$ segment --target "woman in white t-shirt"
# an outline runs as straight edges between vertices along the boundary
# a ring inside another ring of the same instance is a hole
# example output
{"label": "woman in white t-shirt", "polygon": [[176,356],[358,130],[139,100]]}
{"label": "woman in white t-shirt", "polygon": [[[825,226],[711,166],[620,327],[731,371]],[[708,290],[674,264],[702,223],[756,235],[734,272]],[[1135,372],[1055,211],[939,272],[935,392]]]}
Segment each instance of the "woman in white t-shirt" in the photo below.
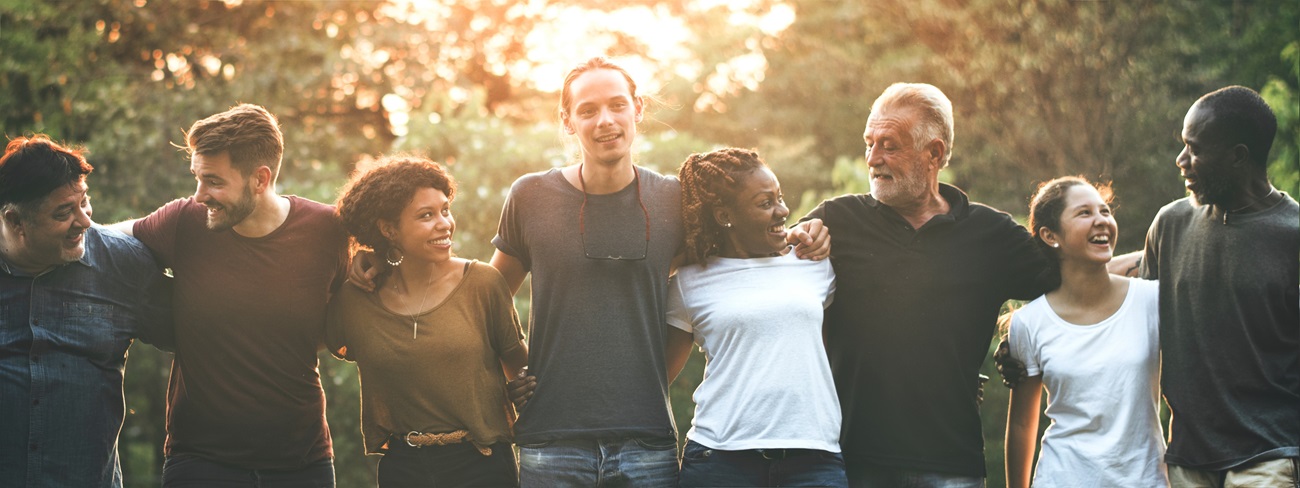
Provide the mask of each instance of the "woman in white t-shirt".
{"label": "woman in white t-shirt", "polygon": [[786,244],[785,222],[789,215],[777,179],[754,151],[731,148],[690,156],[678,171],[682,186],[686,265],[679,268],[669,287],[667,322],[691,334],[708,358],[703,380],[693,395],[697,407],[683,455],[680,486],[848,486],[838,442],[841,414],[822,337],[822,318],[834,292],[834,274],[829,261],[799,260]]}
{"label": "woman in white t-shirt", "polygon": [[1156,282],[1110,275],[1105,267],[1112,257],[1118,230],[1109,205],[1111,194],[1109,186],[1098,187],[1079,177],[1064,177],[1041,184],[1031,204],[1029,228],[1047,252],[1056,257],[1061,286],[1028,304],[1012,315],[1009,337],[1012,357],[1023,362],[1028,378],[1012,391],[1006,439],[1006,464],[1008,487],[1029,487],[1043,386],[1049,395],[1045,413],[1052,421],[1044,433],[1033,485],[1039,487],[1148,487],[1169,485],[1162,459],[1165,447],[1158,418],[1159,398],[1158,292]]}

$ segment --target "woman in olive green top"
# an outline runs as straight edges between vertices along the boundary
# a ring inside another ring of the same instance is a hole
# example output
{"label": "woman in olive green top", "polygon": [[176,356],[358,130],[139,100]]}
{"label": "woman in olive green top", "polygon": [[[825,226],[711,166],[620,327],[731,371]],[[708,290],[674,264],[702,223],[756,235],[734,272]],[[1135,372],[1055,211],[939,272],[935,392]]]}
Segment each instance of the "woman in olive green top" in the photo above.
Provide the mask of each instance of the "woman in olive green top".
{"label": "woman in olive green top", "polygon": [[455,223],[450,211],[456,183],[438,164],[419,158],[388,158],[369,171],[358,171],[339,200],[337,210],[353,240],[353,248],[371,248],[391,265],[381,276],[373,294],[345,285],[329,304],[326,345],[336,357],[357,363],[362,381],[362,427],[367,453],[385,455],[378,465],[379,486],[517,486],[517,465],[510,445],[514,411],[506,396],[505,381],[527,365],[527,354],[511,295],[502,276],[488,265],[455,257],[450,252]]}

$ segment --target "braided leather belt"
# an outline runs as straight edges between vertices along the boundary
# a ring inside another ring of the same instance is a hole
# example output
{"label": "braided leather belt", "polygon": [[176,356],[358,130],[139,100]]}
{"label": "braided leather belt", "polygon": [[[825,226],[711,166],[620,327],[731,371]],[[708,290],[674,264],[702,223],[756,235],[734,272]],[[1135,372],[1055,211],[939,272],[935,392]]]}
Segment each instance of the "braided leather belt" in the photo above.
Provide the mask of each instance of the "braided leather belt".
{"label": "braided leather belt", "polygon": [[[473,444],[469,437],[469,432],[465,430],[460,430],[448,433],[423,433],[411,431],[401,437],[407,445],[411,447],[417,448],[429,446],[442,446],[466,442]],[[489,456],[493,453],[490,447],[485,447],[474,444],[474,446],[483,456]]]}

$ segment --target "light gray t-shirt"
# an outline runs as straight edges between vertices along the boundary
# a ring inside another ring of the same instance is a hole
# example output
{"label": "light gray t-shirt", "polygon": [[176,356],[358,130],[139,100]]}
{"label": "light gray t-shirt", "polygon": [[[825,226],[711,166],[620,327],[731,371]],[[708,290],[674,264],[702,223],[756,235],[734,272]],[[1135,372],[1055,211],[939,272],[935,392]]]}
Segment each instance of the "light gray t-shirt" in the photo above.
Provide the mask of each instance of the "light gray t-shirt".
{"label": "light gray t-shirt", "polygon": [[[683,239],[680,206],[680,185],[677,179],[637,167],[638,179],[620,191],[604,195],[586,195],[567,181],[558,169],[525,175],[512,184],[493,243],[502,252],[518,259],[533,278],[529,319],[529,372],[538,378],[535,394],[522,411],[515,427],[517,443],[524,445],[559,439],[626,437],[676,438],[676,431],[671,414],[664,353],[666,296],[671,263]],[[645,259],[627,260],[602,259],[610,256],[641,257]]]}

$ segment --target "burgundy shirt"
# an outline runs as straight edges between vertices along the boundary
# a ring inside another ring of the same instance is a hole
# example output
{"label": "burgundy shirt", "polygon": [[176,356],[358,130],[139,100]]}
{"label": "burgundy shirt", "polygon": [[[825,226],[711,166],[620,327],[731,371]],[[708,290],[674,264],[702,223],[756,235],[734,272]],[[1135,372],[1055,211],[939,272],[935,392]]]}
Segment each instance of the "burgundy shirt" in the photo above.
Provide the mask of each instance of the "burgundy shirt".
{"label": "burgundy shirt", "polygon": [[288,219],[270,234],[257,238],[244,237],[231,230],[215,232],[205,228],[206,208],[189,198],[171,201],[134,225],[134,235],[154,252],[162,264],[173,270],[176,347],[168,391],[166,455],[187,454],[246,469],[294,469],[333,456],[316,354],[323,337],[326,302],[345,276],[347,237],[331,206],[292,196]]}

